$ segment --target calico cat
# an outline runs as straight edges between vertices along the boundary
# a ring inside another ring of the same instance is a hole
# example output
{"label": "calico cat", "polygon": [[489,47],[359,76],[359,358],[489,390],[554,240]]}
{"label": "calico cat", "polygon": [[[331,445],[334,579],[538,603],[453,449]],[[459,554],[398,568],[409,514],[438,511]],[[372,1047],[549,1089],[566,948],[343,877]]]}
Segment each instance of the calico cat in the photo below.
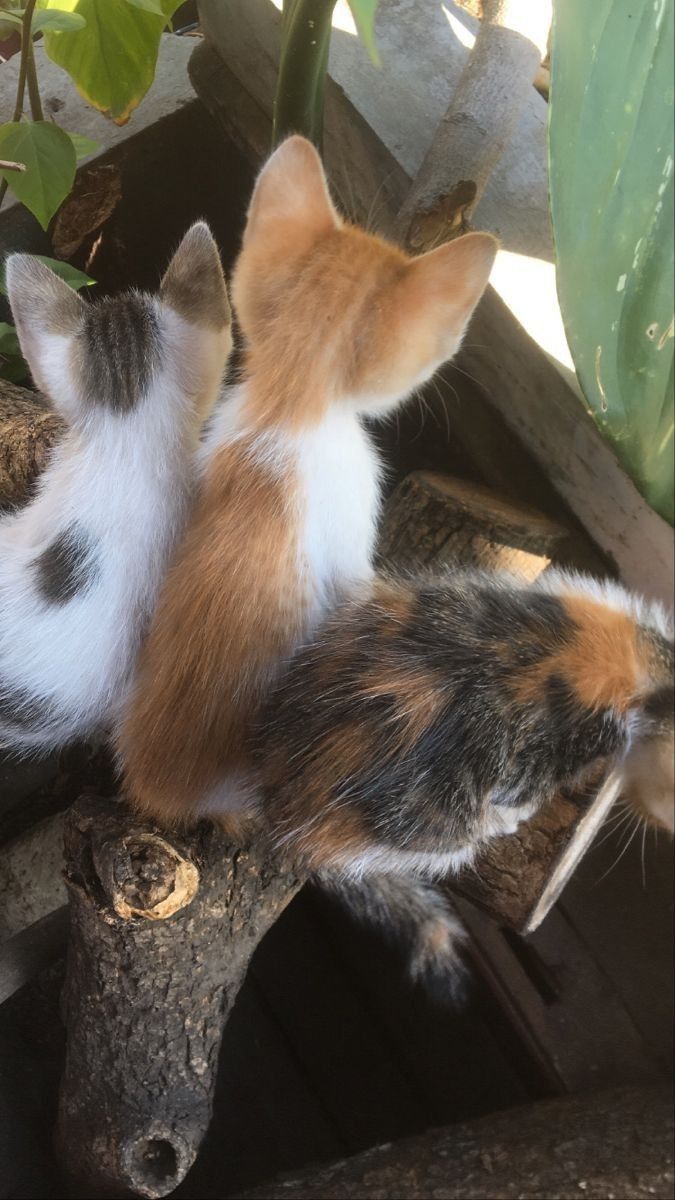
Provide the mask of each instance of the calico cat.
{"label": "calico cat", "polygon": [[379,579],[363,585],[360,594],[340,603],[307,644],[298,650],[267,699],[257,723],[252,753],[258,768],[263,822],[275,841],[306,865],[368,919],[408,940],[414,976],[451,980],[459,928],[441,895],[425,882],[461,869],[492,838],[512,832],[563,786],[579,782],[602,765],[619,765],[628,784],[627,799],[649,820],[673,827],[673,627],[663,611],[611,584],[559,573],[546,573],[534,583],[468,570],[420,580]]}
{"label": "calico cat", "polygon": [[164,822],[255,808],[247,740],[249,725],[281,662],[339,599],[370,578],[379,496],[380,463],[360,418],[388,414],[457,350],[469,318],[487,283],[497,246],[490,234],[470,234],[417,259],[341,220],[332,204],[318,154],[306,140],[293,136],[274,153],[256,182],[233,284],[234,307],[247,345],[243,384],[227,398],[211,432],[197,508],[164,588],[140,661],[134,696],[120,730],[118,743],[129,795],[140,808]]}
{"label": "calico cat", "polygon": [[217,249],[207,227],[200,222],[187,233],[169,266],[156,297],[134,292],[88,304],[38,260],[22,254],[9,257],[6,273],[8,294],[21,346],[34,379],[69,426],[41,479],[36,496],[24,509],[0,518],[0,746],[5,752],[42,753],[100,732],[122,701],[140,641],[174,545],[182,531],[189,510],[200,427],[217,398],[231,344],[230,311]]}

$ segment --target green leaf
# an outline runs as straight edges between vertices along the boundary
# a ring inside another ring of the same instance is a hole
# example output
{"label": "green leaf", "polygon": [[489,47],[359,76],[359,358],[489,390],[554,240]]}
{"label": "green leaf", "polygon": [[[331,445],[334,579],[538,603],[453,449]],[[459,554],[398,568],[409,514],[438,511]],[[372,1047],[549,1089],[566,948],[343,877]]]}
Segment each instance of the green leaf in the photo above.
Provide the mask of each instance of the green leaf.
{"label": "green leaf", "polygon": [[158,0],[162,15],[140,9],[124,0],[38,0],[40,10],[59,9],[77,13],[86,19],[86,27],[76,31],[45,35],[45,49],[51,59],[69,73],[83,98],[121,126],[126,122],[153,82],[161,34],[167,22],[182,0]]}
{"label": "green leaf", "polygon": [[9,324],[0,321],[0,378],[16,383],[24,381],[29,374],[27,365],[22,356],[15,328]]}
{"label": "green leaf", "polygon": [[99,143],[81,134],[65,131],[73,144],[78,161],[93,152],[99,148]]}
{"label": "green leaf", "polygon": [[[13,13],[4,9],[0,9],[0,28],[7,24],[13,26],[11,27],[21,29],[23,24],[22,19],[17,13]],[[10,33],[8,29],[8,37]]]}
{"label": "green leaf", "polygon": [[[38,259],[76,291],[80,290],[85,287],[91,286],[97,282],[67,262],[40,255],[33,255]],[[0,294],[6,295],[5,265],[4,262],[0,268]]]}
{"label": "green leaf", "polygon": [[335,0],[286,0],[283,11],[281,52],[274,105],[272,142],[274,147],[290,133],[299,133],[312,140],[320,151],[322,143],[324,94]]}
{"label": "green leaf", "polygon": [[669,0],[635,0],[630,4],[617,4],[610,0],[557,0],[555,8],[550,106],[550,187],[560,305],[578,376],[592,414],[647,501],[672,523],[674,518],[673,478],[674,212],[672,115],[674,8]]}
{"label": "green leaf", "polygon": [[76,159],[73,143],[66,133],[50,121],[17,123],[13,122],[0,126],[0,157],[24,163],[27,169],[24,173],[0,171],[0,176],[6,178],[10,190],[35,216],[44,230],[71,188],[75,177]]}
{"label": "green leaf", "polygon": [[349,6],[360,36],[363,41],[374,64],[379,66],[380,60],[374,34],[375,14],[380,0],[349,0]]}
{"label": "green leaf", "polygon": [[65,32],[82,29],[87,24],[85,19],[80,13],[54,9],[35,13],[31,25],[32,32]]}
{"label": "green leaf", "polygon": [[4,322],[0,322],[0,355],[5,356],[20,356],[21,352],[17,334],[14,326]]}
{"label": "green leaf", "polygon": [[164,14],[160,0],[126,0],[127,3],[143,11],[153,13],[160,16],[164,16]]}

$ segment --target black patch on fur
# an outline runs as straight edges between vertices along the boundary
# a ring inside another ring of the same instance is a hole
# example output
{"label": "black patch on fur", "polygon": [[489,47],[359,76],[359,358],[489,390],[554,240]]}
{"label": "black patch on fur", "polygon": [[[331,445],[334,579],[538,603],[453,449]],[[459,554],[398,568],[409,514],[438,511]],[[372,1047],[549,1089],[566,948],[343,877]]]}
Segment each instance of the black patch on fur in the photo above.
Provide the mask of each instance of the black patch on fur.
{"label": "black patch on fur", "polygon": [[672,683],[660,687],[647,698],[644,707],[645,714],[658,724],[666,726],[673,723],[675,719],[675,692]]}
{"label": "black patch on fur", "polygon": [[157,315],[151,302],[144,296],[132,292],[124,295],[105,299],[87,308],[81,339],[83,361],[84,385],[91,400],[99,403],[120,414],[131,412],[145,392],[160,362],[161,340]]}
{"label": "black patch on fur", "polygon": [[86,533],[76,523],[61,532],[51,544],[35,560],[38,590],[43,599],[52,604],[65,604],[91,584],[96,576],[96,572],[91,556],[89,540]]}

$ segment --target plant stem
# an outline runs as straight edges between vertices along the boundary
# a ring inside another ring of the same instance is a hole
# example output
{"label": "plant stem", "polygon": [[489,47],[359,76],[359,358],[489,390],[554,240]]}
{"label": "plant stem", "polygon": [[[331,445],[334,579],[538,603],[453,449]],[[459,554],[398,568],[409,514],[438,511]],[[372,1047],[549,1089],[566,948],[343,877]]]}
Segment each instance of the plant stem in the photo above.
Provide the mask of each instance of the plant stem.
{"label": "plant stem", "polygon": [[277,145],[284,137],[293,132],[306,135],[321,149],[323,126],[323,100],[331,33],[332,16],[336,0],[288,0],[284,5],[282,32],[283,42],[274,108],[273,145]]}
{"label": "plant stem", "polygon": [[[25,91],[29,60],[32,54],[32,44],[31,31],[33,14],[37,0],[27,0],[26,7],[23,15],[21,37],[21,53],[15,105],[12,120],[15,123],[19,122],[23,113]],[[0,180],[0,206],[4,200],[8,185],[7,179]]]}
{"label": "plant stem", "polygon": [[29,37],[29,48],[27,66],[27,81],[31,111],[33,121],[43,121],[44,117],[39,90],[33,45],[32,41]]}

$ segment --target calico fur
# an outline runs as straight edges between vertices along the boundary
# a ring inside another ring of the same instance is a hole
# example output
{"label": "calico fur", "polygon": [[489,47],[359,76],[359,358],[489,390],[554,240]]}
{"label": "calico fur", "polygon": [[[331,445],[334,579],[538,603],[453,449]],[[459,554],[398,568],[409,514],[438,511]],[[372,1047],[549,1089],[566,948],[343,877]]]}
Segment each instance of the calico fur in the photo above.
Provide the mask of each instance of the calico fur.
{"label": "calico fur", "polygon": [[395,247],[343,222],[334,209],[318,156],[309,143],[295,136],[282,145],[265,166],[255,187],[233,285],[234,306],[245,341],[244,383],[230,394],[212,428],[204,454],[201,489],[189,530],[172,566],[140,659],[134,695],[118,737],[128,793],[139,807],[165,822],[256,808],[247,737],[249,726],[284,657],[293,651],[337,601],[370,578],[380,490],[378,457],[360,418],[387,414],[457,350],[469,318],[486,284],[497,247],[493,237],[473,233],[414,261]]}
{"label": "calico fur", "polygon": [[298,651],[271,693],[258,724],[255,745],[265,823],[278,841],[315,870],[358,882],[373,872],[433,878],[463,866],[490,838],[512,832],[562,787],[581,780],[600,766],[621,764],[627,780],[642,779],[642,804],[649,810],[647,778],[654,797],[664,792],[664,766],[653,752],[654,742],[672,747],[673,717],[664,700],[673,688],[673,630],[667,616],[615,587],[557,574],[531,584],[468,570],[416,581],[378,580],[365,585],[360,596],[339,604],[310,643]]}
{"label": "calico fur", "polygon": [[[100,732],[121,705],[141,639],[175,543],[184,528],[193,489],[194,461],[201,425],[215,403],[231,342],[229,307],[217,250],[207,227],[200,222],[188,232],[171,262],[156,297],[139,293],[87,303],[38,261],[22,254],[8,258],[7,289],[21,345],[36,382],[67,422],[67,433],[54,451],[31,504],[0,519],[0,748],[11,753],[41,753]],[[208,303],[186,305],[185,294],[194,275],[201,280]]]}

